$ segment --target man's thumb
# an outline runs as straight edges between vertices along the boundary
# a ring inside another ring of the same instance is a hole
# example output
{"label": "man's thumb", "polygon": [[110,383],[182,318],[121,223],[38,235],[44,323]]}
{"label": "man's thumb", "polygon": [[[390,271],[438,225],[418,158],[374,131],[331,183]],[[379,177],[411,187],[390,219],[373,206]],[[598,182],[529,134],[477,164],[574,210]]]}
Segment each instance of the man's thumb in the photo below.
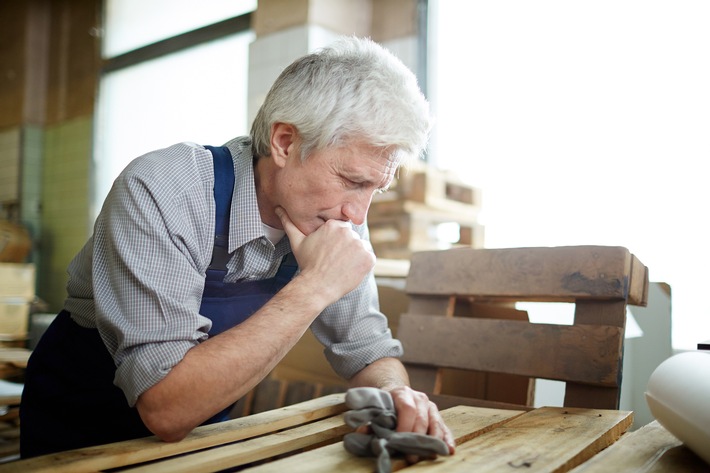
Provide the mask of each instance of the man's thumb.
{"label": "man's thumb", "polygon": [[281,221],[282,226],[288,237],[291,244],[292,249],[297,248],[305,237],[305,236],[296,226],[290,219],[285,210],[280,207],[276,207],[275,212]]}

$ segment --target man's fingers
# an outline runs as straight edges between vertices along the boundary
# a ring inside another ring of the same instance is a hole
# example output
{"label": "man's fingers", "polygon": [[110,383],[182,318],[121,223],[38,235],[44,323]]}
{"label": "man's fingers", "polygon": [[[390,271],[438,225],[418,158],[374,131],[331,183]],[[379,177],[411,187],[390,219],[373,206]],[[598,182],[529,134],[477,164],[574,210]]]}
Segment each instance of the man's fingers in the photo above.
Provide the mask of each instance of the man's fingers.
{"label": "man's fingers", "polygon": [[454,454],[455,450],[455,441],[452,432],[444,422],[436,405],[432,402],[430,402],[429,413],[429,434],[442,439],[447,445],[449,449],[449,454]]}
{"label": "man's fingers", "polygon": [[402,432],[408,432],[425,433],[441,439],[448,445],[450,454],[453,454],[455,450],[455,441],[451,431],[446,425],[441,416],[436,405],[423,393],[415,391],[410,388],[396,388],[389,393],[391,393],[397,410],[398,420],[397,431]]}
{"label": "man's fingers", "polygon": [[291,220],[283,208],[279,207],[275,207],[275,212],[281,221],[283,228],[287,235],[289,239],[292,249],[296,249],[301,243],[305,239],[305,235],[301,232]]}

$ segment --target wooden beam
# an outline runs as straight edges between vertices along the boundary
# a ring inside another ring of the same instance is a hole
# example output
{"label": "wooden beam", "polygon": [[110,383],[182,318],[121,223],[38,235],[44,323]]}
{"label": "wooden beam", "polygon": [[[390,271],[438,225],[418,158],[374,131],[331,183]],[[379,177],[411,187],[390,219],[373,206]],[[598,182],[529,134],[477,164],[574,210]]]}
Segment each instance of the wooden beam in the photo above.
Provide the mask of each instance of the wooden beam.
{"label": "wooden beam", "polygon": [[607,348],[620,346],[623,330],[613,326],[572,326],[545,324],[533,324],[523,321],[456,317],[448,318],[437,316],[413,314],[403,314],[398,329],[398,336],[405,348],[403,360],[407,364],[505,373],[557,380],[566,380],[606,386],[616,386],[619,377],[617,359],[619,354]]}
{"label": "wooden beam", "polygon": [[586,246],[516,248],[506,249],[479,249],[461,248],[449,250],[420,252],[412,254],[410,270],[405,289],[411,295],[468,295],[480,300],[502,300],[572,302],[579,300],[627,300],[629,304],[646,305],[647,289],[639,289],[647,286],[647,272],[644,266],[624,247]]}

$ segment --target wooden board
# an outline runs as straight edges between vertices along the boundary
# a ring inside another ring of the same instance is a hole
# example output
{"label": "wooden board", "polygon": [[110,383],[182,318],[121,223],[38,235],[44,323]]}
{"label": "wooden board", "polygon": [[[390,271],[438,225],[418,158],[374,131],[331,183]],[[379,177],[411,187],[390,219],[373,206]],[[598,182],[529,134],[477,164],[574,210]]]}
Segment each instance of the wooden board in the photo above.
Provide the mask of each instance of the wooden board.
{"label": "wooden board", "polygon": [[425,165],[415,165],[401,170],[387,192],[378,194],[373,197],[373,205],[393,201],[410,201],[425,204],[429,207],[449,209],[463,211],[479,211],[482,203],[482,192],[480,188],[474,187],[462,181],[456,173]]}
{"label": "wooden board", "polygon": [[20,368],[26,368],[28,360],[32,352],[25,348],[0,348],[0,363],[7,363]]}
{"label": "wooden board", "polygon": [[[245,470],[251,473],[262,472],[284,472],[293,473],[332,472],[337,471],[351,473],[370,473],[374,471],[376,459],[368,457],[356,457],[345,450],[342,441],[329,446],[255,467]],[[462,406],[459,406],[442,411],[442,417],[452,431],[457,445],[462,444],[499,426],[522,414],[522,411],[517,411],[474,408]],[[402,458],[393,460],[393,470],[397,470],[407,466]]]}
{"label": "wooden board", "polygon": [[706,473],[710,470],[710,466],[693,454],[689,455],[686,447],[655,420],[637,430],[622,436],[620,440],[585,463],[572,470],[572,473],[606,473],[614,471],[622,471],[650,473],[672,472],[677,473]]}
{"label": "wooden board", "polygon": [[[430,315],[404,314],[400,319],[398,336],[405,348],[403,362],[410,364],[506,373],[557,380],[567,380],[609,386],[617,386],[619,365],[614,362],[620,355],[607,347],[621,348],[622,328],[610,326],[570,326],[546,324],[532,324],[524,321],[468,318],[464,317],[439,317]],[[583,364],[579,364],[579,359],[588,360]]]}
{"label": "wooden board", "polygon": [[[407,469],[408,472],[424,471],[428,472],[463,473],[497,473],[507,471],[523,471],[541,473],[562,473],[570,470],[610,445],[628,429],[633,419],[632,412],[570,408],[541,408],[521,415],[491,431],[459,446],[455,455],[448,457],[440,457],[433,461],[424,461]],[[563,414],[563,422],[559,422],[559,414]],[[620,471],[614,468],[606,471]]]}
{"label": "wooden board", "polygon": [[280,432],[278,436],[265,436],[209,449],[185,456],[181,456],[158,462],[152,462],[139,467],[121,470],[122,472],[141,473],[204,473],[213,472],[271,458],[278,455],[291,452],[328,441],[337,441],[353,429],[346,424],[342,415],[333,417]]}
{"label": "wooden board", "polygon": [[347,410],[343,394],[335,394],[280,409],[220,423],[198,427],[183,440],[175,443],[166,443],[155,437],[149,437],[37,457],[32,459],[22,460],[3,465],[2,472],[40,472],[57,473],[64,472],[71,473],[92,472],[145,462],[250,438],[342,413]]}
{"label": "wooden board", "polygon": [[579,299],[621,299],[635,305],[647,305],[647,272],[641,263],[624,247],[586,246],[565,247],[516,248],[508,249],[469,249],[463,248],[444,251],[427,251],[413,254],[406,289],[409,294],[430,295],[469,295],[481,300],[492,299],[530,301],[573,302]]}

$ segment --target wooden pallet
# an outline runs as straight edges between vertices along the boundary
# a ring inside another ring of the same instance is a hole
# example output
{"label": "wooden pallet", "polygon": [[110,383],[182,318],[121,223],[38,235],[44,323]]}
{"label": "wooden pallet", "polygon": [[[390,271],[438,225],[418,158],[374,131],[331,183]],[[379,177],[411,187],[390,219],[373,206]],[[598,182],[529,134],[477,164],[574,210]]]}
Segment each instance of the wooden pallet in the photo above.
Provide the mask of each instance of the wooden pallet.
{"label": "wooden pallet", "polygon": [[[401,315],[397,334],[404,347],[404,361],[414,388],[431,394],[434,399],[440,394],[445,394],[442,376],[444,368],[564,381],[566,385],[564,406],[617,409],[619,404],[626,310],[627,304],[645,306],[648,298],[648,269],[624,247],[579,246],[572,247],[489,249],[463,249],[434,252],[419,252],[412,257],[406,288],[410,301],[409,312]],[[476,314],[481,307],[492,304],[513,304],[518,301],[575,303],[574,325],[563,325],[530,323],[515,317]],[[471,382],[465,397],[475,400],[511,402]]]}
{"label": "wooden pallet", "polygon": [[454,206],[459,206],[463,209],[470,207],[480,208],[482,197],[481,190],[464,182],[453,172],[439,169],[421,164],[416,164],[400,171],[397,177],[386,193],[376,195],[373,199],[373,203],[392,201],[414,201],[435,208],[444,208],[448,209]]}
{"label": "wooden pallet", "polygon": [[[430,250],[445,249],[460,246],[479,248],[484,246],[484,228],[477,220],[478,209],[472,205],[455,211],[450,205],[447,210],[436,208],[414,201],[385,201],[372,203],[368,215],[368,224],[370,232],[370,239],[377,256],[384,258],[407,259],[413,252]],[[458,229],[458,240],[448,241],[438,233],[439,226],[447,224]]]}

